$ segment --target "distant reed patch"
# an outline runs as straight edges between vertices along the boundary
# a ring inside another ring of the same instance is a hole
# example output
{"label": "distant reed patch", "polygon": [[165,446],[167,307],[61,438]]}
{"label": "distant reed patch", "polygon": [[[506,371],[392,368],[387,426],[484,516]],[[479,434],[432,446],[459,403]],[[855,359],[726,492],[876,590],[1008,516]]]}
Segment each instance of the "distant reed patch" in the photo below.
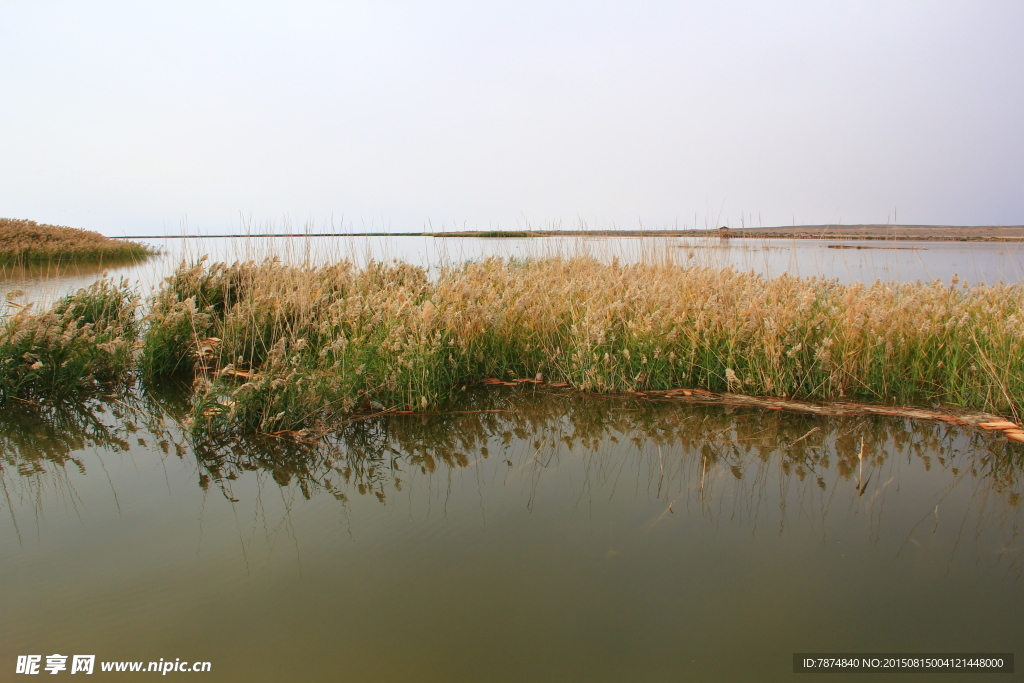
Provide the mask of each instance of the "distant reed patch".
{"label": "distant reed patch", "polygon": [[452,237],[465,238],[469,237],[486,238],[525,238],[537,236],[535,233],[527,231],[481,231],[449,232],[423,233],[435,237]]}
{"label": "distant reed patch", "polygon": [[152,248],[136,242],[112,239],[96,232],[67,227],[41,224],[28,220],[0,218],[0,265],[24,266],[50,262],[104,262],[128,261],[144,259],[156,252]]}

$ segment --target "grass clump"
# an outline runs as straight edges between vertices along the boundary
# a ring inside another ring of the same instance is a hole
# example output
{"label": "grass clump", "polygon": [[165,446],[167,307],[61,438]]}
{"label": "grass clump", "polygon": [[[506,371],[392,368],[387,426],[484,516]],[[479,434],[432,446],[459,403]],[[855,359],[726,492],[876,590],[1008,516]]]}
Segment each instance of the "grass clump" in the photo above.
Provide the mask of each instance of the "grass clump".
{"label": "grass clump", "polygon": [[41,224],[34,221],[0,218],[0,265],[14,265],[23,266],[35,263],[62,262],[128,261],[146,258],[155,253],[153,249],[137,242],[113,239],[96,232],[60,226]]}
{"label": "grass clump", "polygon": [[615,392],[681,387],[820,400],[852,399],[888,403],[941,403],[1014,414],[1024,393],[1024,290],[1020,285],[967,287],[940,283],[844,285],[832,280],[786,276],[770,279],[729,269],[690,268],[670,263],[604,264],[589,258],[494,259],[447,268],[435,276],[409,264],[290,266],[275,262],[182,266],[156,297],[144,346],[143,366],[152,377],[201,367],[193,409],[196,428],[278,431],[328,424],[350,410],[391,408],[421,410],[447,400],[468,382],[489,376],[533,377],[538,372],[586,391]]}
{"label": "grass clump", "polygon": [[31,306],[20,307],[10,301],[0,324],[0,399],[33,397],[42,398],[63,398],[101,382],[109,382],[123,378],[133,365],[132,348],[138,333],[138,323],[135,314],[139,298],[125,282],[115,283],[105,279],[57,301],[47,312],[34,313]]}
{"label": "grass clump", "polygon": [[[422,308],[429,284],[424,270],[404,264],[372,264],[363,270],[348,262],[320,268],[287,266],[272,262],[183,267],[167,281],[155,299],[143,348],[142,367],[149,377],[167,376],[187,370],[219,368],[221,378],[210,384],[200,380],[195,410],[199,419],[229,417],[231,423],[264,431],[295,428],[380,401],[421,406],[434,402],[439,387],[448,386],[456,379],[437,358],[446,349],[436,334],[430,340]],[[239,375],[249,380],[238,387]]]}

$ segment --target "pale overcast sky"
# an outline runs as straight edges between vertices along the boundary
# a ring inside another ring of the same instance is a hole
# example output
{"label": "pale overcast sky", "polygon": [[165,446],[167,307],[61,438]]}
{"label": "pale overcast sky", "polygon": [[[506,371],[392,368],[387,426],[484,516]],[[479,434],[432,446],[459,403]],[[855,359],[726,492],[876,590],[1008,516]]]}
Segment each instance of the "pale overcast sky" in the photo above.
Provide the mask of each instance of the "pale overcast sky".
{"label": "pale overcast sky", "polygon": [[159,234],[181,230],[237,231],[243,214],[255,225],[313,222],[408,230],[536,226],[658,227],[758,224],[886,222],[897,209],[900,223],[1023,224],[1024,211],[1024,2],[522,2],[61,2],[0,0],[0,215],[124,234]]}

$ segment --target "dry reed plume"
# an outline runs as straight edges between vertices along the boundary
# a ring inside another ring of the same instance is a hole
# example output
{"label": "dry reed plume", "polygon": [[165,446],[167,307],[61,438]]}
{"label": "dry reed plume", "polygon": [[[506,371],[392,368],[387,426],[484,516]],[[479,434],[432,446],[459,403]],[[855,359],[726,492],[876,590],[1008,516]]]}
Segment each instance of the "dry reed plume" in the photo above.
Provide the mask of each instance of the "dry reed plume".
{"label": "dry reed plume", "polygon": [[47,312],[34,313],[31,305],[23,307],[8,300],[6,313],[0,321],[0,398],[18,397],[60,398],[102,382],[118,380],[124,377],[133,366],[133,344],[137,336],[138,322],[135,314],[138,304],[138,296],[123,282],[116,284],[107,279],[59,300]]}
{"label": "dry reed plume", "polygon": [[537,372],[587,391],[607,392],[681,387],[827,400],[854,399],[893,403],[943,403],[1016,415],[1024,386],[1024,290],[1020,285],[979,286],[879,283],[870,286],[841,284],[820,278],[765,278],[729,269],[688,268],[668,263],[604,264],[591,259],[549,258],[523,261],[494,259],[444,269],[436,276],[409,264],[290,266],[275,262],[182,266],[155,297],[144,346],[142,366],[149,377],[206,368],[198,376],[194,416],[196,429],[242,428],[270,432],[325,424],[356,408],[424,409],[448,398],[468,382],[490,376],[533,377]]}
{"label": "dry reed plume", "polygon": [[24,265],[41,262],[56,261],[70,262],[77,261],[113,261],[145,258],[153,253],[149,247],[135,242],[112,239],[96,232],[60,226],[39,224],[34,221],[0,218],[0,265]]}

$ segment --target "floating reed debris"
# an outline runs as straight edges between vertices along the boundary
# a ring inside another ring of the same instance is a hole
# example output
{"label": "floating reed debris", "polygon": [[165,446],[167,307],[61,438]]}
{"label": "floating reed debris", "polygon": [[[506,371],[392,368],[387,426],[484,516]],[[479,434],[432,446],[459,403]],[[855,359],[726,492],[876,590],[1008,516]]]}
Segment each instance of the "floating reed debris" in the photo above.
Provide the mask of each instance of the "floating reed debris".
{"label": "floating reed debris", "polygon": [[0,265],[11,265],[24,266],[35,263],[64,262],[129,261],[143,259],[155,253],[153,249],[137,242],[112,239],[96,232],[60,226],[41,224],[34,221],[0,218]]}
{"label": "floating reed debris", "polygon": [[1007,421],[993,421],[981,423],[977,426],[987,430],[1000,430],[1019,429],[1019,427],[1016,423]]}
{"label": "floating reed debris", "polygon": [[842,285],[832,280],[786,276],[770,279],[729,269],[685,267],[673,263],[605,264],[589,258],[548,258],[532,260],[493,259],[446,268],[435,274],[405,263],[356,265],[348,261],[326,266],[290,266],[278,262],[183,265],[163,286],[154,301],[145,338],[142,366],[148,377],[197,372],[194,418],[196,430],[253,429],[264,432],[328,425],[348,412],[389,407],[398,410],[425,410],[484,377],[503,383],[537,375],[590,392],[641,392],[674,388],[823,401],[864,401],[891,405],[942,404],[1017,416],[1024,389],[1024,289],[1018,285],[974,286],[941,283]]}

